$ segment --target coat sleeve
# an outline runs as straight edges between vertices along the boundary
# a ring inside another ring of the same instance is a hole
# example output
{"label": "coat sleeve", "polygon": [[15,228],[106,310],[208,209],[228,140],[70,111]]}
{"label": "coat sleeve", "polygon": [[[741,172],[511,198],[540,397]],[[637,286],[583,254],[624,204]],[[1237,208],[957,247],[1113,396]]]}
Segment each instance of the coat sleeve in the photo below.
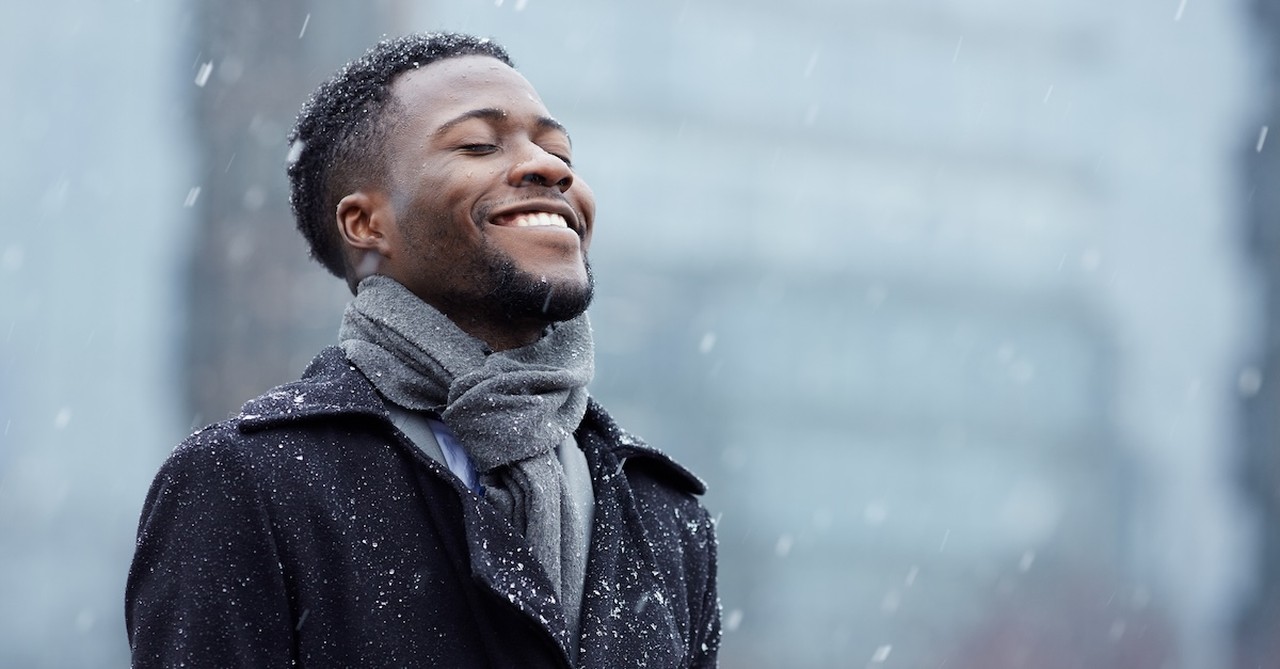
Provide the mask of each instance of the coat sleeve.
{"label": "coat sleeve", "polygon": [[722,610],[717,587],[718,573],[717,560],[718,542],[716,537],[715,524],[709,517],[704,519],[705,562],[705,583],[699,609],[698,622],[692,635],[692,660],[689,665],[694,669],[713,668],[718,666],[718,655],[722,636],[721,623],[721,614]]}
{"label": "coat sleeve", "polygon": [[241,449],[221,445],[207,434],[195,436],[173,453],[156,477],[144,505],[126,591],[126,621],[134,667],[284,667],[293,665],[291,616],[270,519],[251,466],[246,463]]}

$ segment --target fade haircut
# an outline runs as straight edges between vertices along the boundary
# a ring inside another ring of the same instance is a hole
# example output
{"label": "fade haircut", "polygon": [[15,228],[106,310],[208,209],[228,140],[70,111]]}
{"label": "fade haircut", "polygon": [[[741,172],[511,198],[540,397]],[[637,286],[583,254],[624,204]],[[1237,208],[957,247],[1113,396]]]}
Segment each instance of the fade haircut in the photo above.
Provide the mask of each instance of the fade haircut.
{"label": "fade haircut", "polygon": [[359,58],[343,67],[313,93],[304,105],[288,138],[290,145],[287,170],[291,188],[290,201],[298,229],[309,242],[311,256],[337,277],[346,278],[344,246],[333,214],[341,198],[360,187],[386,180],[386,143],[400,111],[390,89],[398,75],[442,59],[470,55],[488,56],[514,67],[505,49],[491,40],[458,33],[418,33],[379,42]]}

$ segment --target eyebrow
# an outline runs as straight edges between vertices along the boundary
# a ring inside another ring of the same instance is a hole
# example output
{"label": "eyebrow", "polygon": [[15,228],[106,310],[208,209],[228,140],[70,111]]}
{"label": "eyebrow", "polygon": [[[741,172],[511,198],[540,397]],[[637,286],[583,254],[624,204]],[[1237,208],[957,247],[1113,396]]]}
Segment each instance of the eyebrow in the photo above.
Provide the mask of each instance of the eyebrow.
{"label": "eyebrow", "polygon": [[[480,108],[465,112],[445,122],[435,131],[435,135],[443,134],[453,127],[468,120],[479,119],[495,123],[502,122],[508,118],[507,112],[498,108]],[[539,128],[561,132],[572,141],[567,128],[557,120],[544,116],[539,116],[534,121]]]}

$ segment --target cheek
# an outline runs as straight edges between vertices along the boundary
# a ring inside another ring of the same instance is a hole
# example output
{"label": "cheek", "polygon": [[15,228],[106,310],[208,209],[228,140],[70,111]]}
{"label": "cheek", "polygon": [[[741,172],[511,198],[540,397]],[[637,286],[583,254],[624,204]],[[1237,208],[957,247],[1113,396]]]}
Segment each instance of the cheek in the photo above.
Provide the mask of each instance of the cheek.
{"label": "cheek", "polygon": [[[424,193],[423,200],[432,203],[439,218],[443,219],[447,216],[455,227],[466,227],[474,229],[486,214],[484,204],[490,200],[485,194],[496,192],[495,184],[501,175],[499,170],[493,168],[469,167],[440,184],[432,191]],[[460,234],[455,230],[452,234]]]}
{"label": "cheek", "polygon": [[582,240],[582,247],[585,252],[589,246],[594,231],[596,207],[593,193],[585,182],[575,181],[571,190],[572,201],[586,225]]}

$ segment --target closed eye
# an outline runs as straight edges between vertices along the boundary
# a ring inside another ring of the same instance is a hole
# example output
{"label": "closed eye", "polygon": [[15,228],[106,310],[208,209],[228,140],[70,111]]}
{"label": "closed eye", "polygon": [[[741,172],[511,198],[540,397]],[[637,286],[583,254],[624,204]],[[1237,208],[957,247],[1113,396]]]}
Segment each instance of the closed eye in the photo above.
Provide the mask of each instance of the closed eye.
{"label": "closed eye", "polygon": [[492,153],[498,150],[497,146],[493,144],[476,143],[474,144],[466,144],[459,147],[460,150],[470,153],[481,154],[485,154]]}

